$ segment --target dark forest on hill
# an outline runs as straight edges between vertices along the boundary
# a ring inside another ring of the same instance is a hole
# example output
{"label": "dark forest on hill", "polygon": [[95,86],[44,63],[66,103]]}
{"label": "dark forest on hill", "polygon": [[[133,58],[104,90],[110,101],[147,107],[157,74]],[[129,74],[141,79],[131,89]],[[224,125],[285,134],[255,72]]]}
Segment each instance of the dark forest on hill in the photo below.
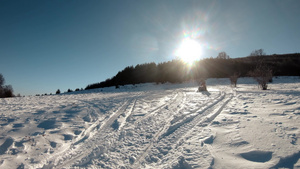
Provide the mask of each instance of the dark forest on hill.
{"label": "dark forest on hill", "polygon": [[291,54],[252,56],[241,58],[208,58],[197,61],[190,67],[181,61],[179,60],[174,60],[158,64],[152,63],[140,64],[135,66],[130,66],[119,72],[113,77],[102,82],[88,85],[85,89],[103,88],[105,87],[134,84],[153,82],[158,83],[164,83],[168,82],[173,83],[178,83],[194,79],[205,78],[228,78],[237,72],[242,77],[249,76],[249,72],[255,69],[257,65],[262,64],[268,67],[272,70],[273,76],[300,76],[300,53],[294,53],[296,54]]}

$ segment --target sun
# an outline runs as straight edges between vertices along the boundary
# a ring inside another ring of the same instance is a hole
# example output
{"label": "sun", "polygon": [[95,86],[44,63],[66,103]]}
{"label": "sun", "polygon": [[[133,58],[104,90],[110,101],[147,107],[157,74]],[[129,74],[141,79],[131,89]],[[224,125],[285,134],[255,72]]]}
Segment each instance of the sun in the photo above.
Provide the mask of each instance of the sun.
{"label": "sun", "polygon": [[202,53],[202,48],[200,44],[197,41],[190,38],[185,38],[182,42],[177,50],[176,49],[175,55],[179,57],[181,60],[190,65],[192,65],[194,61],[198,60],[200,57]]}

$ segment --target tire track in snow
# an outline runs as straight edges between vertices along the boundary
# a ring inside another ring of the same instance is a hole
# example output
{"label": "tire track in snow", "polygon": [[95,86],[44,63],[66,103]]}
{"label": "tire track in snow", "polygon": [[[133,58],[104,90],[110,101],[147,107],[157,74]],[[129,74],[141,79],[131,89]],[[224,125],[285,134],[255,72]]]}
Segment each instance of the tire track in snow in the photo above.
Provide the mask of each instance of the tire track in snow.
{"label": "tire track in snow", "polygon": [[216,101],[204,107],[197,110],[197,115],[193,116],[174,126],[171,126],[168,131],[161,135],[155,139],[151,143],[140,156],[136,161],[136,162],[133,166],[133,168],[139,168],[139,164],[140,166],[146,159],[149,163],[153,161],[152,157],[155,156],[161,156],[161,154],[166,155],[170,150],[176,146],[180,139],[185,137],[194,127],[200,123],[202,124],[200,125],[204,125],[207,123],[212,121],[223,109],[226,105],[231,99],[231,96],[225,99],[226,94],[222,92],[222,95],[218,97]]}
{"label": "tire track in snow", "polygon": [[[116,119],[123,113],[127,110],[129,106],[133,101],[134,103],[136,99],[132,98],[130,98],[114,113],[102,124],[101,125],[102,119],[99,119],[86,129],[75,142],[71,144],[71,146],[66,148],[66,149],[55,154],[49,161],[47,165],[44,165],[44,168],[60,168],[67,167],[71,166],[74,162],[79,161],[83,158],[84,158],[91,155],[90,154],[101,144],[101,139],[102,137],[102,142],[105,136],[113,130],[111,126]],[[93,138],[96,137],[98,132],[101,135],[100,138]],[[98,111],[93,107],[89,108],[93,111]]]}

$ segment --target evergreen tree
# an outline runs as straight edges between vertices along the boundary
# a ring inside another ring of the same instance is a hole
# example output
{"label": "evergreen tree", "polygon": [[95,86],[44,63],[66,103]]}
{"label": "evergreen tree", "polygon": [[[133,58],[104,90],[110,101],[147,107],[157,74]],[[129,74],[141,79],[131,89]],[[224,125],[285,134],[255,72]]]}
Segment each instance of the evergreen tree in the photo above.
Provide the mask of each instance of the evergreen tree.
{"label": "evergreen tree", "polygon": [[5,80],[2,74],[0,74],[0,98],[10,97],[14,97],[13,90],[12,86],[10,85],[4,85],[5,81]]}

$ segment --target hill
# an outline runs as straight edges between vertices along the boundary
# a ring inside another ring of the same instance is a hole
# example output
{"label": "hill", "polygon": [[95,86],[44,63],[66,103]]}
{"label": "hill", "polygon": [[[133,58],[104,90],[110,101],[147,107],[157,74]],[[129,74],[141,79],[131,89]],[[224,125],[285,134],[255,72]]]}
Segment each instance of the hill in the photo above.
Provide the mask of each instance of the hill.
{"label": "hill", "polygon": [[205,78],[226,78],[231,76],[236,73],[243,77],[249,76],[248,72],[256,68],[258,64],[264,64],[272,70],[274,76],[300,76],[300,53],[295,53],[293,54],[288,54],[255,56],[251,56],[240,58],[230,58],[226,59],[214,58],[208,58],[197,61],[191,66],[188,66],[183,62],[179,60],[174,60],[158,64],[150,63],[140,64],[135,66],[127,66],[124,70],[120,71],[113,77],[101,82],[88,85],[85,89],[103,88],[113,86],[117,87],[121,85],[145,83],[149,82],[162,83],[170,82],[171,83],[175,83],[182,82],[194,79]]}
{"label": "hill", "polygon": [[120,90],[113,87],[99,90],[87,90],[75,93],[56,95],[7,98],[0,99],[0,110],[1,114],[0,125],[0,168],[94,168],[155,168],[159,169],[166,168],[172,169],[187,168],[299,168],[300,164],[300,122],[300,110],[299,105],[300,77],[276,77],[270,86],[271,90],[263,91],[257,88],[256,83],[252,78],[240,78],[238,88],[232,88],[227,78],[207,79],[208,92],[197,92],[197,83],[190,82],[178,84],[141,84],[135,86],[120,86]]}

